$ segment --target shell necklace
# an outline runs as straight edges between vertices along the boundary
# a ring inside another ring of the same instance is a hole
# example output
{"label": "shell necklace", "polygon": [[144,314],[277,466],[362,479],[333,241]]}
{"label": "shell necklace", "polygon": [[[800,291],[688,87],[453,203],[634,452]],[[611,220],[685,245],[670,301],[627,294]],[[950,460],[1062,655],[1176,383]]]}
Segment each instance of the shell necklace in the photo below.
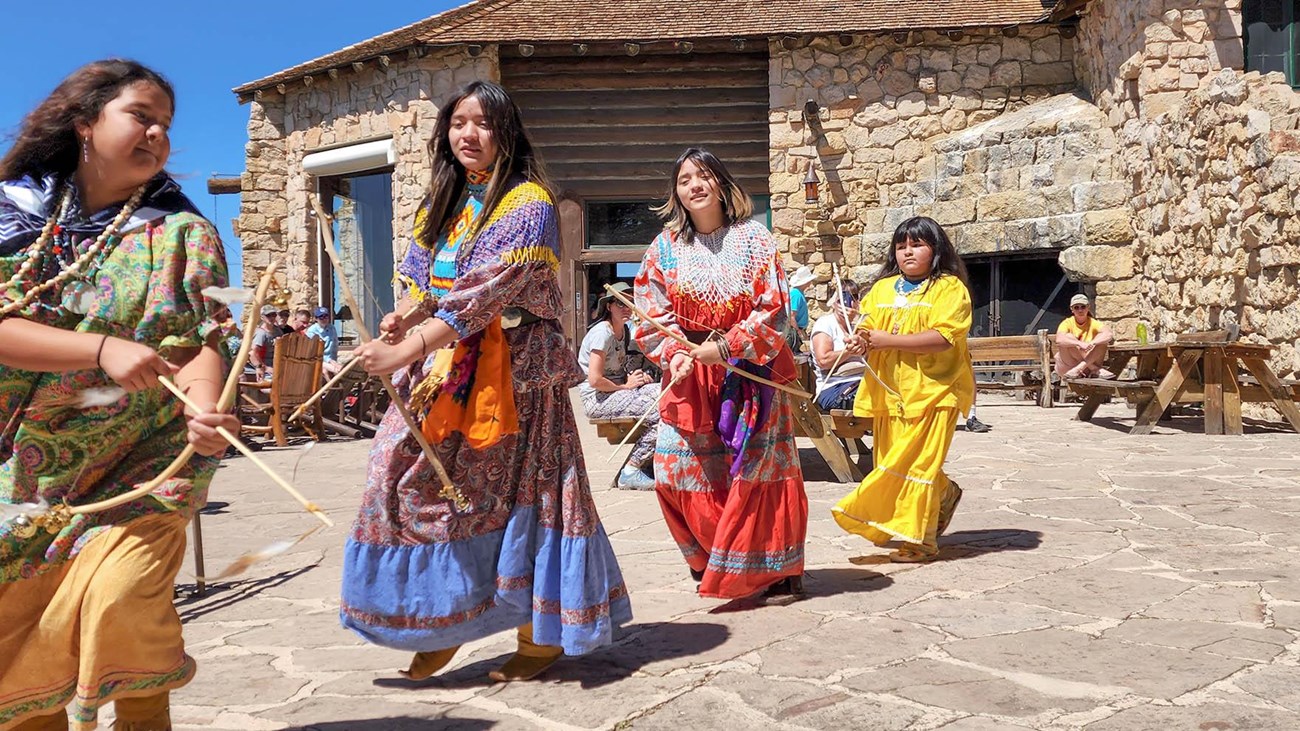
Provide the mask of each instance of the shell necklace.
{"label": "shell necklace", "polygon": [[[4,285],[0,285],[0,318],[23,310],[47,291],[54,289],[74,278],[73,282],[62,288],[62,308],[71,313],[84,315],[89,310],[94,294],[94,286],[90,283],[91,263],[102,251],[106,256],[109,250],[106,243],[114,236],[140,203],[146,188],[147,182],[136,190],[113,220],[87,249],[74,261],[65,265],[55,276],[43,282],[39,281],[41,271],[45,268],[47,252],[51,248],[56,256],[60,253],[59,247],[53,245],[54,238],[63,232],[59,222],[64,217],[72,199],[72,184],[66,184],[59,205],[29,249],[26,257],[15,273]],[[24,284],[28,285],[24,293]]]}

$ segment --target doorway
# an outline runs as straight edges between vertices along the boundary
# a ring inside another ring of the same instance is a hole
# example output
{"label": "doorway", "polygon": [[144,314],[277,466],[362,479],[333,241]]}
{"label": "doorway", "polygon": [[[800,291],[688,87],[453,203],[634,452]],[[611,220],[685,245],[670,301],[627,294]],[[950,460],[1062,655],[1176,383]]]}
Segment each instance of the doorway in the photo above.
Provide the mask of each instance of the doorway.
{"label": "doorway", "polygon": [[1069,316],[1069,298],[1079,290],[1079,284],[1069,282],[1057,259],[1057,251],[1038,254],[966,258],[972,304],[972,337],[1029,335],[1043,328],[1053,333],[1062,320]]}

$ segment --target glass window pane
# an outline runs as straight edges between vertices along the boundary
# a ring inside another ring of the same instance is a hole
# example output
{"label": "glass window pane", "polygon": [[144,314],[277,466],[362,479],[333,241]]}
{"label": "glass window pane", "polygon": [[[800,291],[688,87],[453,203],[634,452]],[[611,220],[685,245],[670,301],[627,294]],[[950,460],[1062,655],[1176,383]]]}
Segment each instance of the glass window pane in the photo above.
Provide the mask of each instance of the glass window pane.
{"label": "glass window pane", "polygon": [[1288,73],[1289,57],[1292,53],[1291,42],[1294,0],[1256,0],[1245,4],[1243,11],[1246,59],[1246,70],[1267,73],[1276,71]]}
{"label": "glass window pane", "polygon": [[[386,172],[348,177],[339,181],[334,201],[334,234],[344,267],[348,273],[348,283],[363,309],[363,313],[353,313],[353,317],[360,316],[373,334],[382,315],[393,310],[395,302],[392,282],[395,270],[392,224],[393,215],[391,181],[391,174]],[[340,320],[342,336],[354,336],[358,333],[352,320]],[[342,301],[339,285],[335,280],[335,301],[340,308]]]}
{"label": "glass window pane", "polygon": [[650,200],[631,201],[587,201],[586,206],[586,248],[593,248],[613,246],[648,246],[663,229],[662,221],[651,210],[658,202]]}

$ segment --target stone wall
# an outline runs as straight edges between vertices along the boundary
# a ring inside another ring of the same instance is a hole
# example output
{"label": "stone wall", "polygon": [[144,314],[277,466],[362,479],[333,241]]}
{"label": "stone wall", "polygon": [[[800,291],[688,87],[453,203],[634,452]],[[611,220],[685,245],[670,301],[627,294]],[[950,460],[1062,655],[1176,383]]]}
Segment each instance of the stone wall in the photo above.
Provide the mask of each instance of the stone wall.
{"label": "stone wall", "polygon": [[1227,68],[1214,75],[1162,116],[1127,123],[1121,138],[1126,157],[1147,159],[1147,167],[1135,177],[1134,220],[1137,231],[1134,254],[1144,263],[1128,295],[1159,335],[1240,325],[1244,340],[1277,345],[1273,366],[1287,375],[1300,372],[1300,282],[1300,220],[1295,216],[1300,194],[1300,134],[1295,128],[1300,99],[1280,74],[1242,74]]}
{"label": "stone wall", "polygon": [[1085,9],[1079,24],[1078,77],[1099,108],[1108,114],[1113,128],[1120,128],[1127,121],[1142,115],[1155,116],[1181,101],[1191,91],[1197,89],[1204,78],[1223,68],[1241,69],[1244,65],[1240,0],[1128,0],[1124,2],[1093,1]]}
{"label": "stone wall", "polygon": [[[910,214],[930,213],[958,227],[982,221],[979,198],[986,192],[1001,193],[1020,183],[1020,170],[1034,167],[1037,147],[1025,158],[1027,143],[991,150],[1004,142],[977,138],[976,147],[989,143],[984,151],[950,149],[949,154],[936,152],[936,144],[973,127],[1076,88],[1073,42],[1049,26],[1024,26],[1012,38],[996,30],[949,34],[929,31],[898,38],[891,36],[813,37],[792,43],[772,41],[770,69],[770,170],[774,230],[788,250],[790,265],[811,264],[822,281],[808,292],[814,301],[822,300],[832,261],[844,260],[854,278],[862,279],[883,255],[880,238]],[[802,181],[810,163],[823,182],[820,205],[811,206],[804,203]],[[988,157],[1006,152],[994,165],[1017,166],[1014,184],[1009,173],[988,184]],[[806,121],[804,107],[809,99],[819,108],[816,117]]]}
{"label": "stone wall", "polygon": [[1135,234],[1132,252],[1139,265],[1135,277],[1097,283],[1098,310],[1106,297],[1112,312],[1122,312],[1119,337],[1131,337],[1137,321],[1148,321],[1157,336],[1240,325],[1243,339],[1277,346],[1273,367],[1287,375],[1300,372],[1296,342],[1300,335],[1300,223],[1293,217],[1300,195],[1300,96],[1279,76],[1244,72],[1241,0],[1152,0],[1148,2],[1090,3],[1079,24],[1079,74],[1119,137],[1116,169],[1134,190],[1130,205]]}
{"label": "stone wall", "polygon": [[430,178],[427,145],[440,106],[450,92],[473,80],[498,78],[496,47],[490,45],[474,58],[463,49],[444,49],[416,59],[396,55],[386,68],[370,62],[362,70],[341,72],[336,80],[320,74],[310,86],[294,81],[282,96],[272,92],[251,103],[245,171],[243,176],[239,233],[244,248],[245,282],[254,282],[273,257],[284,262],[285,280],[294,306],[315,304],[317,293],[316,227],[309,214],[308,194],[315,192],[315,179],[301,171],[305,154],[322,147],[392,135],[398,158],[393,176],[395,257],[407,249],[416,209]]}

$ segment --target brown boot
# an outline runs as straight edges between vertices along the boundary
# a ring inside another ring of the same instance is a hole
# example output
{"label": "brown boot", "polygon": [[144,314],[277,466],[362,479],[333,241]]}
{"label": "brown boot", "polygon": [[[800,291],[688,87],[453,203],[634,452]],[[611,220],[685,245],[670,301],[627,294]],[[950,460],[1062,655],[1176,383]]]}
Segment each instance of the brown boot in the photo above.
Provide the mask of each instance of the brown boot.
{"label": "brown boot", "polygon": [[112,727],[117,731],[172,731],[169,712],[169,692],[164,692],[159,694],[141,697],[116,699],[114,703],[117,719]]}
{"label": "brown boot", "polygon": [[936,533],[936,537],[944,534],[954,515],[963,494],[962,490],[955,481],[949,480],[948,487],[941,501]]}
{"label": "brown boot", "polygon": [[399,672],[406,678],[417,681],[427,679],[450,663],[459,649],[460,645],[431,652],[416,652],[408,669]]}
{"label": "brown boot", "polygon": [[524,681],[533,679],[563,657],[563,651],[561,647],[536,644],[532,638],[532,624],[528,623],[518,628],[517,639],[518,645],[516,653],[500,668],[489,673],[489,678],[497,682]]}

